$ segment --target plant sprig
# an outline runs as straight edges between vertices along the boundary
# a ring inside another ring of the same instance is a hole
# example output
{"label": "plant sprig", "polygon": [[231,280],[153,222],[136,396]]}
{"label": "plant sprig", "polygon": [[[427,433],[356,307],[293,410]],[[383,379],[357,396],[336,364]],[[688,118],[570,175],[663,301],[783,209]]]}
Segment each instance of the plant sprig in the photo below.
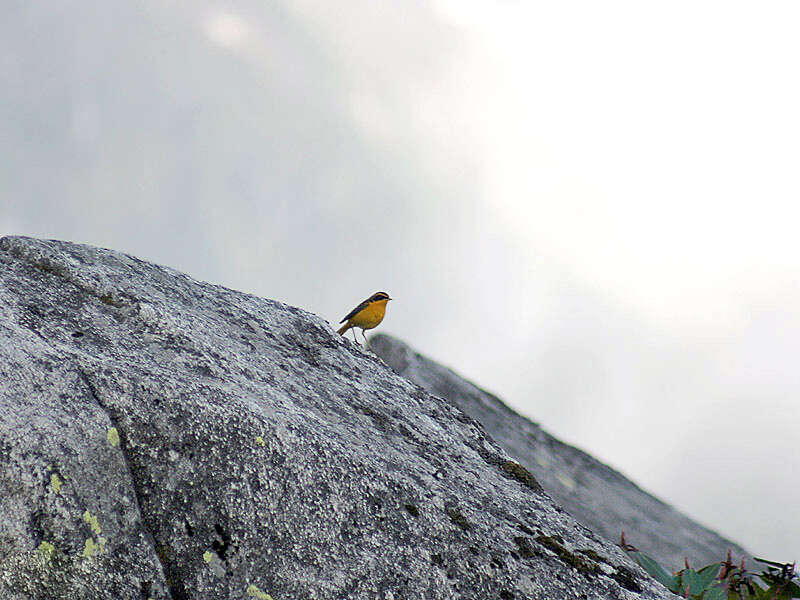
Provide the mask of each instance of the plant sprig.
{"label": "plant sprig", "polygon": [[690,600],[788,600],[800,598],[800,586],[797,582],[796,563],[781,563],[758,558],[753,559],[765,565],[764,571],[757,575],[746,570],[744,557],[739,565],[734,565],[730,549],[725,561],[711,564],[696,570],[691,568],[687,558],[684,569],[670,573],[656,561],[627,542],[623,530],[619,546],[657,581],[666,587],[675,594]]}

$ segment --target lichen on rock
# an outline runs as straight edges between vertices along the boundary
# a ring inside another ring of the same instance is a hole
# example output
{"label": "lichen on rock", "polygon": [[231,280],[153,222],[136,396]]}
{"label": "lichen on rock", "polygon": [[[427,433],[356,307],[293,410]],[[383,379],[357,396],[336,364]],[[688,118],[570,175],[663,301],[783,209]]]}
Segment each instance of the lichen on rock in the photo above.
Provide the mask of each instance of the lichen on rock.
{"label": "lichen on rock", "polygon": [[[534,476],[503,451],[478,423],[453,406],[391,371],[376,355],[339,336],[326,321],[301,309],[194,280],[175,271],[116,252],[51,240],[3,238],[0,242],[0,430],[0,446],[9,460],[0,462],[0,572],[1,598],[241,599],[244,593],[257,598],[373,599],[378,598],[568,598],[669,598],[669,594],[615,547],[579,525],[538,488]],[[528,532],[545,531],[570,554],[560,554],[532,540]],[[56,463],[70,482],[56,492],[49,468]],[[592,550],[609,569],[582,568],[597,561],[572,549]],[[611,577],[624,569],[630,579]]]}

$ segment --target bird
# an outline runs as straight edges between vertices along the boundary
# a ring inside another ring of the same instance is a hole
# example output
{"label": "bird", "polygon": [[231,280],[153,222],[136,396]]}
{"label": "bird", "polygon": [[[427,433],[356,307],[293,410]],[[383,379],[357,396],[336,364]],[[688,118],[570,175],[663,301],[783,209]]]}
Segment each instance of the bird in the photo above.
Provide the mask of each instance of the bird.
{"label": "bird", "polygon": [[336,332],[343,335],[352,327],[354,334],[354,340],[357,341],[355,328],[360,328],[366,342],[365,330],[375,328],[383,320],[385,313],[387,304],[391,299],[387,293],[383,292],[376,292],[357,306],[340,321],[340,323],[346,323]]}

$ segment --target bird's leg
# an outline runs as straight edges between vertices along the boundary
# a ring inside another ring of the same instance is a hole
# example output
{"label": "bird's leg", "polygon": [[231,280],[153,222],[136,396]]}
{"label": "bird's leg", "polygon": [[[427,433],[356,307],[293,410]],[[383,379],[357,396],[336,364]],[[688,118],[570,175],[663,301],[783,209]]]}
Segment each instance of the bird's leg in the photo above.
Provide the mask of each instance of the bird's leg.
{"label": "bird's leg", "polygon": [[354,326],[352,329],[354,337],[354,342],[358,343],[356,329]]}

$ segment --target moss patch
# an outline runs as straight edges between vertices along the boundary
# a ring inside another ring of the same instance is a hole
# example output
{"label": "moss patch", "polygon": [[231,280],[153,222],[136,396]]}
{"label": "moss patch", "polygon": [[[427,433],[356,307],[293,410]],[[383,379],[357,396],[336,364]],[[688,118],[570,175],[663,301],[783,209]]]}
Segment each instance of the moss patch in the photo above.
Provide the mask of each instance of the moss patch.
{"label": "moss patch", "polygon": [[619,583],[623,587],[634,592],[642,592],[643,590],[636,580],[635,576],[631,571],[624,567],[620,566],[615,573],[611,574],[610,577]]}
{"label": "moss patch", "polygon": [[62,266],[51,262],[51,261],[46,259],[39,261],[32,264],[33,267],[43,272],[63,277],[66,275],[66,269]]}
{"label": "moss patch", "polygon": [[119,308],[123,307],[124,303],[120,300],[115,298],[110,292],[105,293],[105,294],[98,296],[99,300],[105,304]]}
{"label": "moss patch", "polygon": [[580,549],[576,551],[586,556],[590,559],[598,563],[604,563],[609,564],[608,561],[592,549]]}
{"label": "moss patch", "polygon": [[605,575],[604,571],[594,562],[583,557],[572,553],[568,550],[553,536],[540,535],[535,538],[536,542],[551,551],[555,553],[560,560],[585,575]]}
{"label": "moss patch", "polygon": [[461,512],[457,508],[453,507],[449,507],[444,510],[453,523],[460,527],[462,530],[467,531],[471,529],[471,525]]}
{"label": "moss patch", "polygon": [[532,547],[526,537],[520,536],[514,538],[514,542],[517,546],[518,550],[520,556],[524,558],[533,558],[537,553]]}
{"label": "moss patch", "polygon": [[530,489],[538,493],[544,492],[542,488],[538,482],[527,469],[515,461],[509,460],[501,462],[500,467],[507,477],[518,481]]}
{"label": "moss patch", "polygon": [[[616,567],[616,572],[608,574],[597,564],[602,562],[608,564],[607,560],[592,549],[579,549],[576,554],[569,551],[563,544],[563,539],[559,536],[538,535],[535,539],[537,543],[554,553],[561,561],[570,566],[585,576],[606,576],[612,578],[624,588],[637,593],[643,591],[637,582],[633,573],[625,567]],[[523,550],[525,546],[517,542],[520,552],[524,554]],[[516,541],[521,538],[515,538]]]}
{"label": "moss patch", "polygon": [[518,524],[517,527],[519,530],[527,534],[533,536],[535,532],[523,524]]}
{"label": "moss patch", "polygon": [[266,446],[265,440],[264,440],[262,436],[256,436],[255,438],[255,442],[259,445],[263,447]]}
{"label": "moss patch", "polygon": [[57,494],[59,494],[61,488],[63,483],[59,476],[55,473],[52,473],[50,479],[50,484],[53,490]]}

